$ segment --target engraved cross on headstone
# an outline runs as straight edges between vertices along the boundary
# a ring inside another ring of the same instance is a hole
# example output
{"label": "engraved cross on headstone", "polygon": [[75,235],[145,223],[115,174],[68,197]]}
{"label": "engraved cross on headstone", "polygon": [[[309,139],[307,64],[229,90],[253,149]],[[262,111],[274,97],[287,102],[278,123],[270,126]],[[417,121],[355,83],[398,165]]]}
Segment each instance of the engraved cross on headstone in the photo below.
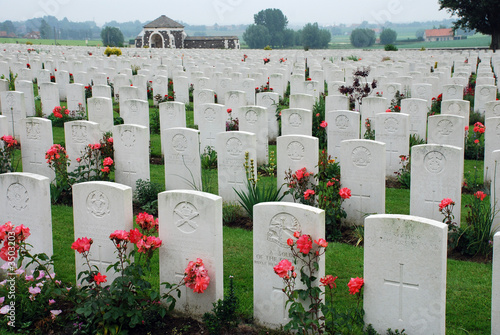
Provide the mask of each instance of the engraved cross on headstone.
{"label": "engraved cross on headstone", "polygon": [[439,209],[439,203],[440,205],[442,198],[441,200],[437,200],[436,195],[436,191],[434,190],[433,189],[431,199],[425,199],[425,203],[428,204],[433,212]]}
{"label": "engraved cross on headstone", "polygon": [[102,252],[101,253],[102,246],[100,245],[98,245],[93,247],[94,251],[96,246],[98,249],[98,255],[97,259],[94,259],[94,257],[90,258],[90,261],[89,261],[91,265],[96,265],[99,269],[99,273],[100,271],[102,275],[103,274],[106,272],[108,266],[112,264],[112,263],[107,261],[103,261]]}
{"label": "engraved cross on headstone", "polygon": [[352,193],[351,198],[359,198],[359,202],[360,206],[359,205],[359,210],[361,213],[365,213],[363,209],[363,199],[370,199],[371,197],[371,195],[367,194],[363,194],[363,187],[361,183],[360,184],[360,189],[359,194],[353,194]]}
{"label": "engraved cross on headstone", "polygon": [[11,123],[12,133],[13,138],[16,134],[15,132],[15,128],[14,111],[12,107],[10,108],[11,112],[11,120],[9,120],[9,123]]}
{"label": "engraved cross on headstone", "polygon": [[212,148],[214,147],[215,137],[215,136],[212,131],[210,131],[207,137],[208,142],[208,146],[212,147]]}
{"label": "engraved cross on headstone", "polygon": [[132,165],[130,161],[128,161],[127,164],[127,169],[124,169],[123,172],[127,177],[127,184],[130,185],[131,185],[132,181],[132,175],[133,175],[137,174],[137,172],[133,170],[131,165]]}
{"label": "engraved cross on headstone", "polygon": [[233,166],[230,166],[229,168],[230,170],[228,171],[230,175],[230,177],[228,183],[228,184],[233,185],[244,185],[244,182],[238,178],[238,172],[241,172]]}
{"label": "engraved cross on headstone", "polygon": [[[43,166],[42,165],[43,163],[38,154],[39,154],[38,150],[36,150],[33,152],[33,156],[29,163],[33,165]],[[37,158],[38,155],[38,160]]]}
{"label": "engraved cross on headstone", "polygon": [[[393,166],[393,162],[392,159],[395,154],[398,159],[399,158],[399,154],[398,150],[394,149],[393,147],[393,143],[394,142],[390,141],[386,151],[386,155],[387,153],[389,156],[389,167],[391,167]],[[397,158],[396,160],[396,162],[398,162]]]}
{"label": "engraved cross on headstone", "polygon": [[279,303],[279,307],[283,312],[282,316],[283,320],[287,320],[287,309],[285,297],[286,297],[282,287],[277,287],[273,286],[272,297],[271,301],[272,301],[278,305]]}
{"label": "engraved cross on headstone", "polygon": [[398,304],[399,316],[400,321],[403,321],[403,309],[404,299],[403,297],[404,289],[414,289],[418,290],[419,288],[419,284],[415,284],[407,282],[405,282],[403,278],[404,276],[404,264],[398,264],[400,265],[399,270],[399,279],[397,280],[390,280],[384,279],[384,284],[395,286],[399,288],[399,291],[398,296],[399,300]]}

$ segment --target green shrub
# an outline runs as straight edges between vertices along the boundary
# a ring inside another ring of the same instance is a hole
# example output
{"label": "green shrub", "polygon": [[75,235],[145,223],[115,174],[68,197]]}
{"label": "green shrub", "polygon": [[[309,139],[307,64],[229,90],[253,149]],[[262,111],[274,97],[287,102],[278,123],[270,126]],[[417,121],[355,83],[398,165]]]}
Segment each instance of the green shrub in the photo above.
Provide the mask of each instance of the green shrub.
{"label": "green shrub", "polygon": [[121,56],[122,54],[122,53],[121,49],[114,47],[113,48],[107,47],[104,52],[105,55],[109,57],[112,55]]}
{"label": "green shrub", "polygon": [[264,183],[260,183],[254,172],[254,163],[253,159],[249,160],[248,151],[245,155],[245,168],[247,176],[247,189],[240,191],[234,189],[239,198],[238,201],[251,219],[253,218],[253,206],[259,203],[279,201],[285,196],[280,194],[282,186],[277,188],[272,184]]}
{"label": "green shrub", "polygon": [[210,335],[217,335],[225,333],[228,333],[238,325],[239,319],[236,314],[236,312],[239,303],[235,293],[233,281],[233,276],[229,276],[229,291],[222,301],[220,298],[216,303],[213,303],[213,308],[211,313],[206,313],[202,316]]}
{"label": "green shrub", "polygon": [[384,50],[387,51],[398,51],[398,49],[395,45],[391,44],[388,44],[384,46]]}
{"label": "green shrub", "polygon": [[211,146],[207,146],[201,156],[201,165],[202,169],[216,169],[217,167],[217,153]]}
{"label": "green shrub", "polygon": [[145,180],[140,179],[136,181],[136,189],[134,192],[134,204],[139,207],[143,210],[155,216],[158,214],[158,193],[162,192],[164,189],[160,184]]}

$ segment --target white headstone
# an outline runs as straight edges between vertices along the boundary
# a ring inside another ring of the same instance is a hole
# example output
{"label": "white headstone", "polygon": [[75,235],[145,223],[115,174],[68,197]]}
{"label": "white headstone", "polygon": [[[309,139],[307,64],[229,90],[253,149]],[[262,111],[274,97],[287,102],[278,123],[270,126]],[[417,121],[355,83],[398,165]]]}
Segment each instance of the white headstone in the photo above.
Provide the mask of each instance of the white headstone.
{"label": "white headstone", "polygon": [[[185,286],[181,288],[181,294],[180,298],[175,297],[177,301],[175,307],[178,311],[186,312],[190,315],[199,317],[212,310],[214,302],[223,298],[223,262],[222,217],[222,198],[212,194],[195,191],[168,191],[158,194],[159,220],[159,237],[163,243],[160,249],[160,282],[178,283],[183,279],[185,270],[190,260],[191,262],[201,258],[211,280],[204,294],[195,293]],[[164,286],[160,286],[160,293],[166,293]]]}
{"label": "white headstone", "polygon": [[85,150],[88,145],[98,143],[101,138],[101,132],[99,128],[99,124],[91,121],[77,120],[79,121],[72,121],[64,123],[65,142],[66,150],[70,163],[67,169],[68,173],[74,171],[79,165],[76,159],[83,156]]}
{"label": "white headstone", "polygon": [[[305,167],[308,172],[312,172],[315,176],[318,172],[319,146],[319,141],[316,137],[301,135],[286,135],[277,138],[277,186],[278,188],[285,183],[285,175],[290,169],[293,174],[296,171]],[[291,202],[293,199],[291,195],[286,195],[282,200]],[[282,190],[284,193],[286,186]],[[314,184],[315,179],[311,180]]]}
{"label": "white headstone", "polygon": [[446,114],[442,114],[428,117],[428,137],[427,144],[443,144],[455,146],[460,148],[464,148],[465,136],[465,117]]}
{"label": "white headstone", "polygon": [[92,97],[94,98],[98,97],[111,98],[111,87],[107,85],[96,85],[92,86]]}
{"label": "white headstone", "polygon": [[120,115],[123,119],[125,124],[131,124],[140,125],[149,128],[149,105],[148,101],[136,99],[123,100],[123,98],[120,102]]}
{"label": "white headstone", "polygon": [[443,101],[448,100],[462,100],[464,95],[464,86],[460,85],[451,84],[449,85],[443,85],[443,95],[442,97]]}
{"label": "white headstone", "polygon": [[359,139],[360,129],[359,125],[360,123],[360,113],[352,111],[343,110],[329,111],[327,110],[325,119],[328,125],[327,129],[328,139],[327,138],[328,147],[327,151],[333,158],[338,159],[341,153],[340,149],[342,140],[346,140]]}
{"label": "white headstone", "polygon": [[11,221],[14,226],[24,225],[30,229],[31,236],[27,240],[33,247],[32,254],[44,253],[51,257],[53,252],[51,208],[50,197],[50,180],[46,177],[37,174],[25,173],[5,173],[0,175],[0,189],[3,190],[0,194],[0,222],[4,223]]}
{"label": "white headstone", "polygon": [[[130,231],[133,227],[132,190],[130,187],[117,183],[97,181],[73,184],[73,209],[74,235],[75,239],[86,237],[93,240],[89,255],[90,264],[98,267],[100,273],[107,276],[107,282],[110,283],[120,274],[112,270],[106,272],[107,267],[117,261],[115,246],[109,237],[115,230],[123,230]],[[75,251],[75,262],[76,274],[88,269],[81,255]]]}
{"label": "white headstone", "polygon": [[[284,287],[283,280],[272,270],[283,258],[293,262],[293,256],[287,243],[287,238],[293,238],[293,233],[297,231],[301,233],[310,235],[313,240],[325,237],[325,214],[323,210],[313,207],[300,204],[268,202],[254,205],[253,218],[254,223],[253,234],[253,282],[254,298],[253,302],[255,322],[269,328],[278,329],[289,322],[288,313],[287,298],[283,291]],[[325,258],[320,256],[317,278],[323,277],[325,272]],[[297,289],[304,288],[297,278]],[[300,269],[303,263],[296,264],[296,269]],[[314,282],[313,286],[318,286],[318,282]]]}
{"label": "white headstone", "polygon": [[417,135],[421,139],[426,139],[427,123],[427,115],[428,109],[426,100],[421,99],[410,98],[408,99],[403,99],[401,102],[401,113],[410,114],[410,135]]}
{"label": "white headstone", "polygon": [[385,143],[386,169],[386,177],[394,177],[395,173],[401,168],[400,162],[401,162],[400,156],[408,156],[409,152],[409,137],[410,119],[408,114],[398,113],[381,113],[376,115],[375,140],[380,142]]}
{"label": "white headstone", "polygon": [[55,178],[55,173],[49,166],[45,158],[45,154],[53,144],[52,127],[52,121],[43,118],[33,117],[31,118],[20,119],[19,124],[20,140],[22,144],[22,160],[23,172],[35,173],[47,177],[52,182]]}
{"label": "white headstone", "polygon": [[325,110],[326,112],[339,110],[345,110],[345,111],[349,110],[349,100],[347,96],[341,95],[329,95],[325,97]]}
{"label": "white headstone", "polygon": [[219,195],[223,198],[224,202],[236,202],[239,198],[236,192],[247,192],[247,182],[248,178],[245,166],[245,162],[246,155],[248,152],[248,164],[250,164],[250,160],[254,160],[254,175],[257,175],[256,152],[256,134],[240,131],[231,131],[229,132],[221,132],[216,135],[216,144],[215,148],[217,153]]}
{"label": "white headstone", "polygon": [[492,290],[491,313],[491,335],[500,335],[500,270],[500,232],[496,232],[494,236],[493,241],[493,249],[492,272]]}
{"label": "white headstone", "polygon": [[312,136],[312,111],[307,109],[293,108],[281,110],[281,117],[282,135],[301,135]]}
{"label": "white headstone", "polygon": [[435,220],[442,221],[444,217],[439,210],[439,204],[445,198],[451,198],[455,203],[453,213],[455,217],[455,221],[460,225],[461,201],[461,192],[463,173],[463,149],[457,147],[445,145],[427,144],[429,145],[417,145],[412,147],[411,152],[411,176],[410,199],[410,214]]}
{"label": "white headstone", "polygon": [[24,93],[15,91],[6,91],[0,93],[0,100],[2,100],[2,115],[6,116],[8,120],[8,135],[14,136],[15,138],[19,138],[20,132],[19,125],[19,121],[24,118],[26,118],[26,111],[25,104]]}
{"label": "white headstone", "polygon": [[363,307],[365,312],[364,323],[372,325],[377,332],[384,333],[388,328],[401,330],[405,329],[409,334],[445,334],[446,286],[447,244],[448,230],[447,225],[438,221],[412,216],[383,214],[370,216],[365,221],[364,272],[364,284]]}
{"label": "white headstone", "polygon": [[200,114],[198,128],[200,130],[201,146],[201,151],[203,152],[207,146],[214,148],[215,146],[216,135],[221,132],[226,132],[226,123],[227,113],[223,105],[217,104],[211,104],[207,103],[199,106],[200,110]]}
{"label": "white headstone", "polygon": [[[500,117],[493,117],[485,119],[485,132],[484,141],[485,145],[484,154],[484,181],[486,182],[493,181],[492,176],[492,172],[494,169],[493,151],[500,150]],[[500,180],[496,182],[500,183]]]}
{"label": "white headstone", "polygon": [[99,128],[102,133],[112,131],[113,123],[113,106],[111,98],[103,98],[99,97],[97,98],[90,98],[87,100],[88,106],[88,119],[99,124]]}
{"label": "white headstone", "polygon": [[267,108],[256,106],[245,106],[240,108],[239,112],[240,116],[239,123],[239,130],[256,134],[257,142],[257,165],[268,164],[268,137]]}
{"label": "white headstone", "polygon": [[380,214],[385,213],[385,186],[386,164],[385,154],[386,146],[384,143],[368,140],[346,140],[341,142],[341,153],[340,157],[341,173],[341,181],[342,187],[348,187],[351,191],[351,198],[345,200],[343,205],[347,214],[346,223],[352,225],[362,225],[364,221],[365,216],[371,214]]}
{"label": "white headstone", "polygon": [[67,109],[71,111],[77,111],[81,110],[85,111],[86,109],[85,86],[81,84],[69,84],[66,86],[67,102]]}
{"label": "white headstone", "polygon": [[484,114],[486,105],[487,102],[496,101],[497,93],[497,87],[493,85],[477,85],[475,89],[474,102],[474,110],[480,112],[478,113]]}
{"label": "white headstone", "polygon": [[35,116],[36,113],[35,108],[33,82],[29,81],[22,80],[18,80],[17,82],[16,80],[16,90],[24,93],[25,103],[26,112],[26,116]]}
{"label": "white headstone", "polygon": [[41,98],[42,110],[43,116],[47,116],[51,114],[56,106],[60,106],[59,92],[58,88],[58,84],[52,83],[39,83],[40,88],[39,90],[39,94]]}
{"label": "white headstone", "polygon": [[124,125],[113,126],[113,139],[115,171],[115,178],[116,182],[130,186],[134,191],[136,187],[136,181],[140,179],[144,180],[150,180],[149,157],[149,131],[146,127],[138,125]]}
{"label": "white headstone", "polygon": [[162,129],[161,137],[162,147],[164,151],[165,161],[165,180],[166,190],[190,189],[195,190],[202,190],[200,151],[200,131],[187,128],[176,127],[178,128],[168,128]]}
{"label": "white headstone", "polygon": [[257,93],[257,106],[267,107],[268,122],[269,140],[274,141],[277,137],[279,132],[278,123],[276,116],[276,112],[279,102],[279,94],[275,93]]}

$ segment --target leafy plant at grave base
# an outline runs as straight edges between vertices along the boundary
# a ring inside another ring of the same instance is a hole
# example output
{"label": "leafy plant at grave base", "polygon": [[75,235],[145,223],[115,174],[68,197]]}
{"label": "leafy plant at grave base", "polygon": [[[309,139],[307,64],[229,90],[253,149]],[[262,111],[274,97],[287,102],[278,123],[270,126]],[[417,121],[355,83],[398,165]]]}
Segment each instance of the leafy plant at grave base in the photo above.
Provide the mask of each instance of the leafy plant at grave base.
{"label": "leafy plant at grave base", "polygon": [[146,180],[140,179],[136,181],[136,188],[133,199],[134,204],[143,210],[157,216],[158,210],[158,194],[164,191],[164,188],[160,184]]}
{"label": "leafy plant at grave base", "polygon": [[428,116],[431,116],[441,114],[441,110],[442,94],[439,94],[437,98],[435,97],[432,98],[431,107],[429,113],[428,111]]}
{"label": "leafy plant at grave base", "polygon": [[400,162],[401,166],[399,170],[395,173],[397,181],[399,182],[402,188],[406,189],[410,189],[411,181],[411,170],[410,155],[400,155]]}
{"label": "leafy plant at grave base", "polygon": [[240,210],[240,206],[238,203],[230,202],[223,202],[223,208],[222,206],[223,214],[223,224],[229,224],[236,221],[240,216],[239,212]]}
{"label": "leafy plant at grave base", "polygon": [[487,196],[483,191],[478,191],[472,196],[472,201],[464,206],[469,209],[466,218],[466,225],[463,225],[448,235],[452,238],[453,243],[452,247],[462,254],[473,256],[478,255],[488,258],[492,252],[492,243],[493,239],[492,232],[492,226],[494,219],[498,212],[495,208],[491,206],[489,199],[485,200]]}
{"label": "leafy plant at grave base", "polygon": [[150,115],[150,133],[153,134],[160,134],[161,127],[160,122],[160,115],[159,110],[158,108],[154,108]]}
{"label": "leafy plant at grave base", "polygon": [[[77,291],[77,298],[80,302],[76,308],[78,333],[87,334],[103,333],[108,334],[121,334],[137,326],[153,328],[155,320],[164,318],[168,310],[173,310],[176,300],[171,294],[175,292],[180,298],[180,287],[185,285],[197,293],[203,293],[208,287],[210,279],[201,259],[190,262],[184,272],[184,277],[176,284],[162,283],[168,292],[162,296],[154,289],[146,278],[151,272],[151,260],[156,250],[162,245],[162,241],[155,235],[158,228],[158,220],[146,213],[140,213],[137,217],[136,222],[139,227],[129,231],[117,230],[111,234],[110,238],[116,249],[118,261],[107,268],[107,270],[113,269],[117,277],[108,287],[100,285],[107,282],[106,276],[100,275],[98,267],[90,265],[89,256],[92,240],[86,237],[77,239],[72,246],[84,259],[88,269],[79,273],[78,278],[83,286]],[[162,307],[160,299],[166,304],[167,308]]]}
{"label": "leafy plant at grave base", "polygon": [[64,123],[66,122],[78,120],[86,120],[86,111],[82,104],[78,104],[79,109],[75,111],[70,111],[64,106],[58,106],[54,107],[53,111],[47,118],[52,121],[52,126],[57,127],[64,127]]}
{"label": "leafy plant at grave base", "polygon": [[375,140],[375,130],[373,129],[372,128],[370,119],[367,118],[365,121],[365,132],[363,138],[366,139],[371,140]]}
{"label": "leafy plant at grave base", "polygon": [[411,134],[409,138],[409,144],[410,148],[415,145],[427,144],[425,140],[420,138],[417,134]]}
{"label": "leafy plant at grave base", "polygon": [[14,172],[15,170],[13,163],[14,157],[14,151],[20,148],[19,144],[15,138],[9,135],[5,135],[0,138],[2,142],[0,145],[0,174],[10,172]]}
{"label": "leafy plant at grave base", "polygon": [[319,139],[319,148],[323,150],[326,149],[327,143],[327,129],[326,131],[327,123],[325,120],[325,98],[322,93],[318,101],[316,101],[313,107],[313,117],[312,134]]}
{"label": "leafy plant at grave base", "polygon": [[308,205],[313,206],[315,205],[315,191],[312,189],[313,185],[312,178],[314,178],[314,172],[308,172],[305,167],[294,172],[290,168],[285,174],[285,184],[288,189],[284,193],[285,195],[290,194],[295,202],[297,202]]}
{"label": "leafy plant at grave base", "polygon": [[46,153],[45,157],[49,166],[55,173],[55,179],[50,186],[51,202],[54,204],[67,202],[67,204],[71,204],[71,186],[67,170],[70,163],[65,148],[58,144],[54,144]]}
{"label": "leafy plant at grave base", "polygon": [[85,98],[87,102],[87,99],[92,98],[92,85],[88,84],[90,85],[88,85],[84,87],[85,91]]}
{"label": "leafy plant at grave base", "polygon": [[363,67],[361,68],[357,68],[353,73],[353,82],[352,86],[347,86],[343,85],[339,87],[339,92],[348,96],[350,104],[350,110],[353,110],[355,108],[355,104],[361,105],[363,98],[368,97],[377,86],[377,81],[374,79],[371,84],[367,82],[367,78],[370,72],[370,67]]}
{"label": "leafy plant at grave base", "polygon": [[134,76],[138,74],[138,70],[142,69],[141,68],[140,66],[136,65],[131,65],[132,75]]}
{"label": "leafy plant at grave base", "polygon": [[15,80],[17,79],[18,75],[19,74],[15,74],[15,76],[11,70],[9,70],[9,77],[7,78],[2,74],[0,77],[0,79],[7,79],[9,85],[9,91],[15,91]]}
{"label": "leafy plant at grave base", "polygon": [[58,144],[53,145],[46,153],[45,157],[49,166],[56,174],[55,183],[51,183],[51,199],[53,204],[71,204],[72,185],[83,182],[90,181],[109,181],[109,175],[114,170],[113,153],[113,140],[110,133],[105,133],[99,143],[91,144],[87,145],[80,155],[76,160],[77,165],[74,171],[68,173],[67,168],[70,163],[65,148]]}
{"label": "leafy plant at grave base", "polygon": [[[357,57],[359,56],[353,55],[349,55],[351,56],[347,56],[345,59],[345,60],[358,61],[362,58]],[[344,60],[344,57],[342,57],[342,60]]]}
{"label": "leafy plant at grave base", "polygon": [[325,231],[327,240],[332,241],[337,241],[342,237],[341,232],[341,220],[347,217],[346,213],[342,207],[343,200],[351,198],[351,191],[347,188],[341,188],[340,177],[340,164],[333,159],[323,150],[319,155],[318,168],[318,172],[315,177],[317,181],[313,188],[317,201],[317,206],[325,211]]}
{"label": "leafy plant at grave base", "polygon": [[201,156],[201,165],[202,169],[216,169],[217,167],[217,153],[211,146],[207,146]]}
{"label": "leafy plant at grave base", "polygon": [[264,176],[275,176],[277,167],[276,165],[276,161],[275,152],[270,150],[269,155],[269,159],[267,164],[265,164],[258,166],[258,172]]}
{"label": "leafy plant at grave base", "polygon": [[241,191],[234,189],[239,198],[238,201],[247,213],[250,219],[253,219],[253,209],[254,205],[264,202],[273,202],[280,201],[285,195],[280,195],[283,184],[278,188],[274,187],[274,185],[269,183],[259,183],[259,178],[255,175],[254,160],[249,158],[248,152],[245,152],[245,166],[244,164],[247,179],[246,190],[241,190]]}
{"label": "leafy plant at grave base", "polygon": [[472,137],[470,134],[468,125],[466,128],[466,134],[467,136],[465,142],[465,159],[484,160],[484,152],[485,148],[484,141],[485,126],[480,122],[476,122],[473,127]]}
{"label": "leafy plant at grave base", "polygon": [[235,292],[233,278],[233,276],[229,276],[229,292],[225,295],[223,300],[219,299],[216,303],[213,303],[213,308],[211,313],[206,312],[203,316],[203,320],[208,330],[210,335],[216,335],[220,334],[224,331],[229,332],[237,326],[239,322],[239,318],[236,314],[236,310],[238,309],[239,302]]}
{"label": "leafy plant at grave base", "polygon": [[147,81],[147,98],[148,100],[152,100],[153,98],[153,94],[152,81]]}
{"label": "leafy plant at grave base", "polygon": [[472,125],[478,122],[482,123],[483,125],[485,122],[485,116],[479,112],[477,111],[471,111],[470,114],[469,121],[469,125]]}
{"label": "leafy plant at grave base", "polygon": [[400,93],[399,89],[395,94],[393,99],[391,101],[391,105],[389,108],[390,112],[401,112],[401,100],[408,98],[408,94],[407,92],[401,93]]}
{"label": "leafy plant at grave base", "polygon": [[190,103],[194,103],[193,92],[194,94],[194,84],[190,84],[189,89],[189,101]]}
{"label": "leafy plant at grave base", "polygon": [[168,95],[162,96],[159,94],[158,94],[154,96],[154,100],[156,100],[158,104],[161,103],[171,101],[175,101],[175,95]]}
{"label": "leafy plant at grave base", "polygon": [[116,117],[114,117],[113,124],[115,125],[119,125],[124,124],[124,121],[122,117],[118,116]]}
{"label": "leafy plant at grave base", "polygon": [[[357,307],[348,309],[345,313],[338,312],[335,307],[333,297],[333,289],[337,287],[335,282],[338,277],[328,275],[322,278],[317,278],[319,267],[319,260],[324,254],[328,244],[323,238],[313,241],[310,235],[295,232],[293,236],[296,240],[291,238],[286,241],[292,252],[294,265],[287,259],[281,260],[273,269],[278,276],[283,279],[285,288],[282,290],[288,299],[286,304],[289,308],[288,316],[290,320],[284,328],[286,330],[293,330],[300,334],[320,334],[324,333],[335,334],[351,333],[355,331],[361,332],[363,328],[363,311],[360,307],[361,293],[357,295]],[[363,288],[364,282],[362,278],[352,278],[348,284],[350,294],[356,295]],[[300,267],[300,279],[303,288],[296,288],[296,282],[297,278],[296,267]],[[318,285],[325,286],[326,292],[322,292]],[[324,298],[328,294],[329,298],[328,304]]]}
{"label": "leafy plant at grave base", "polygon": [[239,122],[238,118],[234,118],[233,120],[232,113],[232,109],[228,107],[227,112],[229,116],[229,120],[226,121],[226,131],[238,131],[239,129]]}
{"label": "leafy plant at grave base", "polygon": [[[30,329],[34,329],[41,333],[47,334],[52,331],[60,331],[61,319],[66,315],[65,307],[68,301],[68,288],[59,281],[55,279],[56,275],[53,271],[53,261],[45,253],[31,254],[32,246],[25,241],[31,234],[29,228],[22,225],[16,227],[9,221],[0,227],[0,242],[3,246],[0,252],[0,258],[6,262],[2,268],[7,271],[7,276],[0,284],[0,313],[4,315],[0,320],[0,329],[16,329],[20,332],[26,332]],[[20,265],[24,263],[25,267],[35,268],[29,274]],[[16,265],[16,259],[19,255],[19,258]]]}

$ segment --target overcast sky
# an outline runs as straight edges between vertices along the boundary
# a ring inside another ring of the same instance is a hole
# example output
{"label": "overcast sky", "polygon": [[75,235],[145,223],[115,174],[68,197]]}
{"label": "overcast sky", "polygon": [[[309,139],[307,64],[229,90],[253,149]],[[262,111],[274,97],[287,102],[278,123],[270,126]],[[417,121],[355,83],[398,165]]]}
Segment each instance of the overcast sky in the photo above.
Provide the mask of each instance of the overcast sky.
{"label": "overcast sky", "polygon": [[94,21],[99,25],[114,20],[121,22],[138,20],[142,22],[151,21],[163,14],[177,21],[182,21],[191,25],[211,25],[216,23],[220,25],[239,24],[248,24],[253,23],[253,15],[261,10],[268,8],[279,8],[287,17],[290,25],[300,25],[310,22],[317,22],[321,25],[327,25],[359,23],[363,21],[382,23],[386,21],[397,22],[405,22],[439,20],[450,18],[449,14],[445,11],[439,11],[438,0],[325,0],[321,1],[313,0],[289,0],[283,1],[245,0],[185,0],[181,1],[163,0],[22,0],[0,0],[0,21],[10,20],[15,21],[51,15],[61,19],[65,17],[72,21]]}

